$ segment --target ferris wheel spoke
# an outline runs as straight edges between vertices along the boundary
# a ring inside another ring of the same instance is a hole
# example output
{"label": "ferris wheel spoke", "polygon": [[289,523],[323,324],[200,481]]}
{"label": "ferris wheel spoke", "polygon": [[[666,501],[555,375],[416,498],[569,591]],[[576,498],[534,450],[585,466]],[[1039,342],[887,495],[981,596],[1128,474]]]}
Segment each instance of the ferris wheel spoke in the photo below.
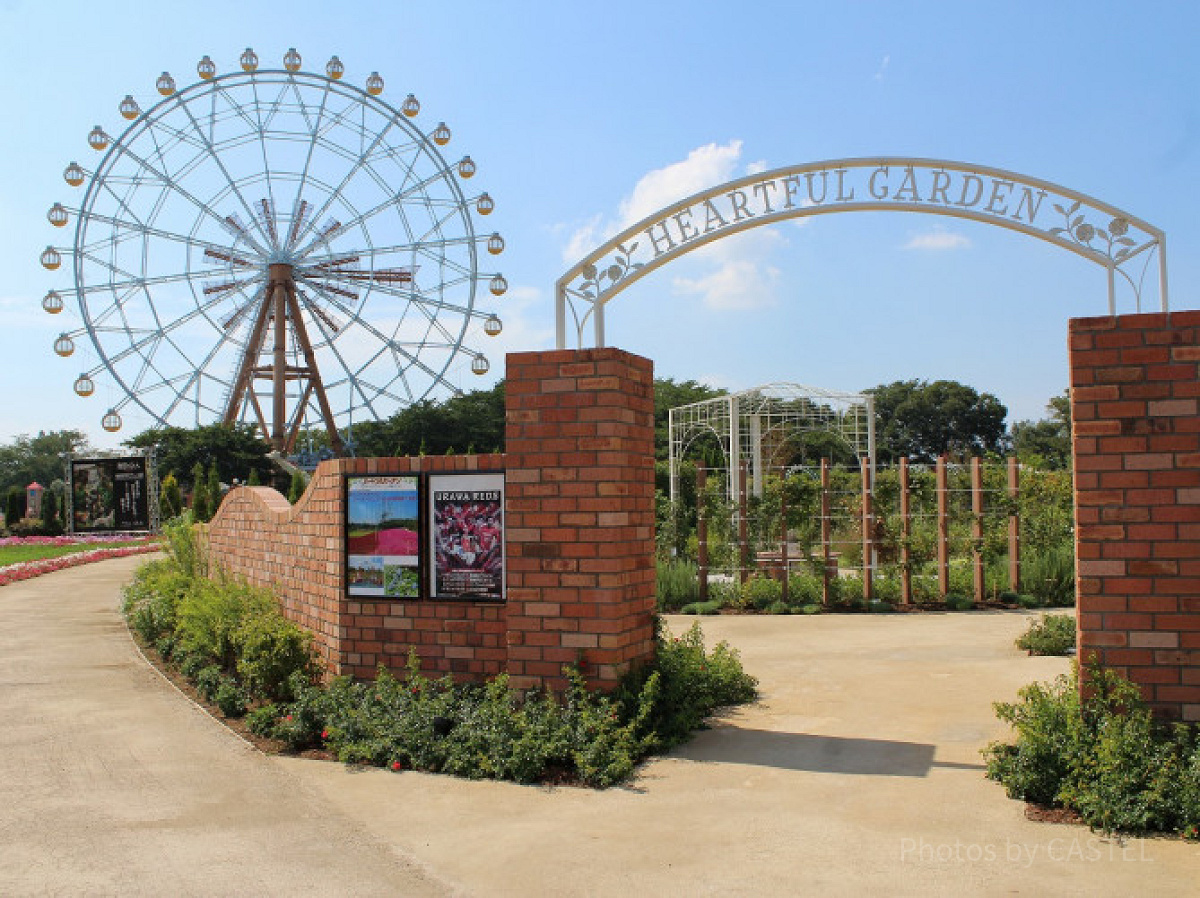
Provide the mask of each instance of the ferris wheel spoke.
{"label": "ferris wheel spoke", "polygon": [[288,84],[294,94],[303,119],[311,132],[304,164],[301,171],[294,206],[297,206],[304,195],[309,176],[310,169],[317,144],[320,123],[323,117],[330,94],[329,86],[331,82],[327,82],[321,93],[321,100],[315,114],[315,119],[310,119],[308,108],[304,103],[298,86],[295,80],[291,79]]}
{"label": "ferris wheel spoke", "polygon": [[[180,184],[164,172],[156,168],[146,159],[124,144],[120,144],[122,155],[126,155],[148,172],[153,175],[157,182],[176,193],[181,197],[196,206],[198,210],[209,216],[219,225],[223,228],[228,226],[226,219],[220,216],[218,212],[195,196]],[[257,251],[262,254],[263,250],[249,234],[245,234],[248,242],[252,244]]]}
{"label": "ferris wheel spoke", "polygon": [[[325,200],[321,207],[314,215],[312,221],[317,221],[325,216],[335,199],[343,194],[347,186],[363,165],[369,155],[370,149],[360,156],[355,165],[351,167],[342,180],[333,191]],[[385,139],[387,133],[393,128],[393,122],[389,120],[376,136],[371,146],[372,149]]]}
{"label": "ferris wheel spoke", "polygon": [[[140,237],[155,237],[185,244],[200,250],[210,250],[233,254],[234,248],[206,240],[200,240],[190,236],[154,227],[135,219],[131,221],[91,211],[88,215],[89,223],[100,223],[132,232],[128,236],[120,239],[136,239]],[[111,242],[112,238],[105,238],[105,242]]]}
{"label": "ferris wheel spoke", "polygon": [[[389,337],[373,325],[365,320],[358,314],[333,301],[327,292],[318,285],[311,285],[329,301],[340,308],[365,330],[379,341],[390,346],[396,345]],[[397,347],[408,363],[418,368],[431,376],[437,377],[436,373],[417,357]]]}
{"label": "ferris wheel spoke", "polygon": [[358,392],[363,402],[364,406],[370,409],[373,415],[376,414],[373,403],[372,398],[360,389],[351,372],[349,364],[334,341],[335,333],[331,333],[324,318],[320,314],[315,314],[310,300],[306,297],[300,297],[300,301],[308,308],[310,317],[324,338],[328,348],[349,380],[352,386],[352,392]]}
{"label": "ferris wheel spoke", "polygon": [[[205,142],[212,159],[232,192],[253,224],[262,236],[267,238],[269,244],[269,237],[250,204],[242,193],[237,183],[228,170],[220,154],[214,146],[210,137],[205,137],[202,126],[197,120],[188,106],[184,103],[177,103],[192,124],[196,132]],[[215,105],[216,92],[213,93],[213,100]],[[218,85],[217,91],[224,91]],[[247,240],[251,239],[247,233]],[[262,247],[257,247],[262,252]]]}
{"label": "ferris wheel spoke", "polygon": [[217,355],[225,346],[233,343],[233,329],[231,328],[225,331],[207,354],[203,360],[188,377],[179,394],[179,398],[169,406],[163,416],[168,418],[172,415],[182,400],[183,395],[194,385],[198,386],[201,376],[208,372]]}

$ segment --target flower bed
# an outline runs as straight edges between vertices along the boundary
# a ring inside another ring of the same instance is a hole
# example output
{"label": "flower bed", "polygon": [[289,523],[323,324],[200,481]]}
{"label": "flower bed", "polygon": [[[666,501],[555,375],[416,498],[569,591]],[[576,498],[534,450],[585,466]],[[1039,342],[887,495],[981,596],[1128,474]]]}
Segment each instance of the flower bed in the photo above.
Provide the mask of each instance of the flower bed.
{"label": "flower bed", "polygon": [[100,547],[73,553],[12,564],[0,567],[0,586],[29,579],[48,573],[92,562],[157,551],[162,547],[156,538],[147,537],[140,544],[103,547],[105,543],[129,543],[129,536],[107,535],[95,535],[83,537],[37,537],[0,539],[0,546],[23,545],[41,545],[53,547],[75,545],[99,545]]}

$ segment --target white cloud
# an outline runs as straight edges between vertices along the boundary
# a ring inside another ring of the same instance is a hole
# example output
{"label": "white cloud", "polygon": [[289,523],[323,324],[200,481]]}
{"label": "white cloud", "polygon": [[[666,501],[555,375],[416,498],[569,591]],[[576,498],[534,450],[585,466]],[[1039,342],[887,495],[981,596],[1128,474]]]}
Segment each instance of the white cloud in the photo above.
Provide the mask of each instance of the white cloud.
{"label": "white cloud", "polygon": [[967,237],[939,229],[937,230],[914,236],[902,247],[907,250],[930,251],[947,251],[971,247],[971,242]]}
{"label": "white cloud", "polygon": [[640,179],[630,196],[620,203],[620,223],[608,236],[658,211],[695,193],[730,180],[736,176],[736,171],[742,148],[742,140],[732,140],[727,145],[708,144],[692,150],[686,159],[649,172]]}
{"label": "white cloud", "polygon": [[[631,193],[620,202],[617,214],[607,221],[599,215],[588,220],[571,234],[564,249],[564,263],[573,264],[610,238],[631,225],[694,194],[744,175],[760,173],[769,169],[765,161],[741,163],[743,141],[734,139],[723,145],[712,143],[691,150],[685,159],[648,172],[635,185]],[[677,295],[698,297],[707,308],[715,310],[743,310],[777,305],[781,271],[770,263],[770,255],[788,243],[781,233],[772,229],[754,229],[712,242],[679,260],[672,286]]]}
{"label": "white cloud", "polygon": [[788,242],[777,230],[752,230],[716,241],[691,254],[708,270],[696,277],[678,276],[671,281],[675,295],[697,296],[707,308],[720,311],[743,310],[772,307],[778,304],[778,291],[782,275],[780,269],[770,263],[770,256]]}
{"label": "white cloud", "polygon": [[874,81],[883,81],[890,63],[890,55],[884,55],[874,76]]}

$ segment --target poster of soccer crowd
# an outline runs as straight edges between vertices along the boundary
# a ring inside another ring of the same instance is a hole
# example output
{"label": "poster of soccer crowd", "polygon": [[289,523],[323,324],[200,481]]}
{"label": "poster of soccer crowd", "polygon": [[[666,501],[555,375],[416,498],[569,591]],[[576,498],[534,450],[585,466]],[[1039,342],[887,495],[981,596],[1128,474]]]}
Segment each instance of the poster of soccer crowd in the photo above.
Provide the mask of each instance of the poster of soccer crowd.
{"label": "poster of soccer crowd", "polygon": [[504,543],[503,514],[504,474],[430,476],[430,503],[432,570],[432,595],[438,598],[452,598],[501,600],[504,596]]}

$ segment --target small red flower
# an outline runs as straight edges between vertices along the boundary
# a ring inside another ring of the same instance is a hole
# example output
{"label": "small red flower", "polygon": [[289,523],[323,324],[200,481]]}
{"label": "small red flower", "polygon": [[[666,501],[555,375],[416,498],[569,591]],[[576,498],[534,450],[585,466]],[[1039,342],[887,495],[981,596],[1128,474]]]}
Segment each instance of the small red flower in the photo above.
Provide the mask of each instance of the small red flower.
{"label": "small red flower", "polygon": [[329,734],[328,730],[323,730],[321,736],[322,740],[326,740],[329,738]]}
{"label": "small red flower", "polygon": [[394,761],[391,766],[392,771],[399,771],[402,769],[402,765],[400,761]]}
{"label": "small red flower", "polygon": [[291,721],[293,718],[291,714],[289,714],[284,717],[285,722],[286,721]]}

